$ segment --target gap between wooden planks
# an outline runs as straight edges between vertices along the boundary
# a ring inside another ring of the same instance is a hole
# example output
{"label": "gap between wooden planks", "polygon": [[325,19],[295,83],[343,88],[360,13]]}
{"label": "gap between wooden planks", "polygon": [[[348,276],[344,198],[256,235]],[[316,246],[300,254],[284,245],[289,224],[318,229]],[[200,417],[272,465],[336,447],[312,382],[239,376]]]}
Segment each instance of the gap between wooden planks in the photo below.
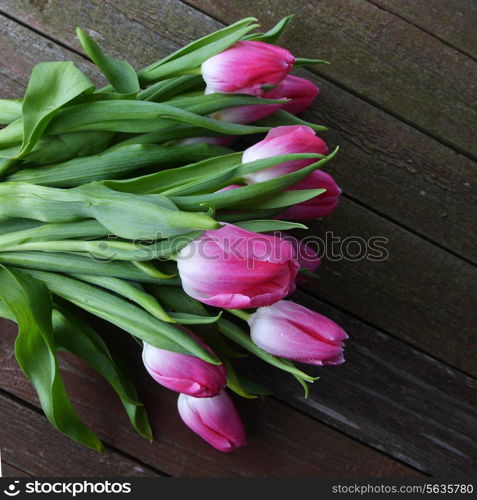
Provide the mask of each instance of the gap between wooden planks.
{"label": "gap between wooden planks", "polygon": [[367,0],[371,3],[399,17],[440,40],[446,44],[474,59],[476,55],[475,37],[473,37],[477,15],[477,4],[471,0],[450,0],[444,3],[440,0],[427,0],[424,9],[423,4],[420,0],[378,0]]}
{"label": "gap between wooden planks", "polygon": [[[473,221],[477,215],[477,205],[475,165],[472,161],[448,148],[385,112],[327,81],[322,81],[308,70],[302,74],[316,81],[322,89],[322,94],[312,109],[313,118],[330,125],[330,131],[323,135],[334,144],[341,144],[342,150],[333,167],[346,193],[382,214],[449,250],[471,261],[477,261],[477,236],[473,230]],[[76,25],[93,30],[110,53],[118,57],[125,57],[137,68],[145,65],[195,38],[217,29],[221,24],[175,0],[158,3],[152,0],[136,3],[83,1],[69,6],[66,12],[61,2],[50,1],[42,10],[20,2],[9,0],[3,3],[3,11],[68,48],[79,52],[80,48],[73,34]],[[297,9],[297,17],[288,30],[284,43],[304,53],[309,52],[317,56],[327,51],[331,42],[320,32],[320,39],[310,30],[313,41],[306,41],[307,47],[299,50],[302,25],[300,18],[301,9]],[[230,17],[238,17],[259,11],[267,27],[283,12],[275,12],[297,6],[292,2],[289,6],[275,0],[273,13],[251,6],[250,2],[228,4]],[[397,48],[387,59],[392,60],[409,59],[415,51]],[[392,74],[382,72],[376,79],[404,92],[397,84]],[[347,71],[348,65],[339,52],[333,60],[334,71]],[[441,87],[448,83],[442,72],[435,77],[434,87]],[[432,105],[445,117],[445,111],[432,99]],[[207,3],[210,9],[220,9],[219,2]],[[333,40],[333,49],[340,46],[341,40]],[[440,65],[440,52],[436,52],[431,62],[437,58]],[[327,69],[321,66],[312,68],[315,72]],[[12,26],[11,38],[19,37]],[[5,37],[9,37],[9,25],[5,29]],[[371,44],[369,51],[376,50],[376,44]],[[367,65],[365,59],[362,65],[366,71]],[[370,184],[363,179],[374,179]],[[2,43],[8,48],[8,39]],[[380,10],[371,6],[374,12]]]}
{"label": "gap between wooden planks", "polygon": [[[306,2],[299,0],[274,1],[270,0],[244,0],[240,2],[197,0],[187,0],[185,2],[226,23],[252,13],[265,13],[266,28],[287,14],[294,13],[300,36],[290,30],[283,35],[282,44],[297,52],[315,57],[316,50],[325,59],[332,60],[335,64],[314,67],[313,71],[335,81],[339,84],[456,149],[476,159],[477,150],[473,129],[475,121],[475,99],[477,91],[477,62],[473,59],[447,45],[413,25],[365,0],[310,0]],[[451,3],[446,3],[444,9],[452,9]]]}
{"label": "gap between wooden planks", "polygon": [[[468,344],[473,338],[469,331],[468,303],[472,301],[474,268],[437,249],[402,230],[392,223],[345,199],[341,208],[329,221],[333,230],[337,229],[339,221],[345,232],[350,230],[359,237],[364,233],[371,235],[390,236],[390,255],[399,257],[379,265],[375,263],[363,262],[346,265],[342,263],[327,263],[323,270],[328,269],[315,292],[327,298],[327,293],[342,289],[341,284],[346,283],[344,300],[339,294],[336,304],[362,317],[379,327],[404,338],[425,349],[429,348],[435,356],[442,357],[452,364],[471,373],[475,373],[471,349],[462,350],[459,346]],[[38,52],[26,51],[25,60],[15,61],[14,75],[26,78],[33,62],[30,58],[71,58],[73,55],[10,21],[5,21],[7,39],[17,39],[28,45],[33,45]],[[459,287],[453,291],[451,308],[447,307],[447,297],[438,293],[447,287],[450,282]],[[447,333],[450,327],[461,335],[457,343],[448,337]],[[381,302],[384,295],[384,308],[377,308],[373,305]],[[366,295],[361,293],[363,286],[373,292]],[[353,224],[349,224],[349,219],[344,210],[353,217]],[[16,42],[11,50],[19,50]],[[388,195],[380,198],[396,200]],[[434,257],[429,259],[429,248]],[[138,35],[145,31],[142,26]],[[377,193],[375,185],[370,186]],[[88,64],[81,63],[86,69]],[[406,258],[401,261],[402,254]]]}
{"label": "gap between wooden planks", "polygon": [[[227,455],[216,452],[184,426],[177,413],[176,404],[177,395],[161,388],[146,373],[140,362],[140,354],[136,344],[116,329],[110,329],[110,334],[116,335],[115,348],[120,344],[123,357],[135,353],[134,359],[128,359],[128,364],[133,371],[133,376],[148,410],[156,439],[152,444],[135,434],[126,418],[118,400],[104,381],[87,366],[73,356],[62,356],[61,368],[64,379],[74,405],[84,420],[96,430],[105,442],[153,468],[174,476],[216,477],[231,476],[335,477],[416,476],[418,472],[304,415],[273,399],[262,401],[237,401],[244,418],[248,434],[248,446],[236,453]],[[0,319],[2,334],[0,339],[2,343],[0,368],[3,388],[15,396],[37,406],[37,399],[30,385],[16,365],[12,352],[16,326]],[[76,447],[69,439],[56,433],[57,438],[67,457]],[[57,453],[58,447],[45,444],[42,450],[51,460]],[[2,412],[0,418],[11,419]],[[15,463],[11,457],[7,454],[7,461]],[[16,451],[10,450],[13,457]]]}
{"label": "gap between wooden planks", "polygon": [[3,473],[5,477],[30,475],[35,477],[74,476],[105,477],[161,477],[161,474],[150,469],[109,449],[99,454],[66,438],[53,428],[44,416],[33,409],[29,408],[0,392],[0,440],[2,452]]}

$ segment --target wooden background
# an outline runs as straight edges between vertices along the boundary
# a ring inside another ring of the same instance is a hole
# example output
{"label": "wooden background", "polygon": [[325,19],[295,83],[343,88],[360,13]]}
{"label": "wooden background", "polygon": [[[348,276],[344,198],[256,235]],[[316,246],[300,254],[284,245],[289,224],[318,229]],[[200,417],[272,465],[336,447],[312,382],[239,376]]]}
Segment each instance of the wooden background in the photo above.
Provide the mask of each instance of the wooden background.
{"label": "wooden background", "polygon": [[275,396],[264,401],[238,401],[249,435],[249,447],[227,456],[214,451],[182,425],[175,409],[176,395],[161,389],[143,372],[138,353],[121,332],[109,329],[109,334],[134,370],[134,375],[151,415],[156,440],[152,445],[133,433],[114,394],[94,373],[72,357],[62,358],[63,373],[76,408],[107,444],[104,455],[82,448],[53,430],[39,410],[37,399],[15,364],[12,348],[16,332],[13,323],[0,322],[0,439],[5,475],[62,476],[400,476],[433,475],[455,477],[476,473],[476,285],[476,165],[475,114],[477,69],[475,39],[477,4],[472,0],[164,0],[0,0],[0,96],[20,97],[35,63],[47,60],[73,60],[96,80],[98,75],[81,52],[73,31],[77,25],[100,34],[105,51],[140,68],[194,39],[245,16],[257,16],[266,29],[283,16],[294,12],[296,17],[281,42],[298,56],[331,59],[332,65],[307,68],[300,72],[320,86],[321,95],[306,117],[331,128],[323,136],[331,146],[341,145],[341,153],[330,169],[344,190],[342,205],[330,218],[312,224],[313,233],[322,236],[329,230],[338,236],[387,237],[389,257],[385,262],[324,260],[319,279],[300,290],[296,299],[338,321],[349,333],[346,365],[314,370],[321,378],[306,401],[293,380],[260,363],[243,363],[249,374],[276,388]]}

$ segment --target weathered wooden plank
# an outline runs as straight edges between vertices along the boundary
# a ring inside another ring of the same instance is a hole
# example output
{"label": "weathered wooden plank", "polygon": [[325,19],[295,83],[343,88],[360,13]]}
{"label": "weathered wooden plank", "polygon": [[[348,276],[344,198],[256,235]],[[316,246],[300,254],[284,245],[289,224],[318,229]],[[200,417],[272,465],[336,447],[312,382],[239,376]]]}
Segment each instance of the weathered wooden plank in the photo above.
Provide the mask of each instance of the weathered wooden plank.
{"label": "weathered wooden plank", "polygon": [[22,470],[19,469],[14,467],[7,463],[3,462],[2,463],[2,471],[3,477],[30,477],[30,474],[28,474]]}
{"label": "weathered wooden plank", "polygon": [[477,219],[477,178],[475,162],[443,145],[426,135],[344,91],[325,81],[314,78],[309,72],[301,72],[303,76],[310,77],[321,87],[321,95],[315,105],[302,116],[306,119],[327,125],[329,130],[320,134],[333,146],[340,145],[340,153],[327,170],[334,175],[347,195],[447,249],[473,262],[477,262],[477,233],[472,229]]}
{"label": "weathered wooden plank", "polygon": [[[352,202],[344,201],[340,209],[323,224],[315,224],[313,231],[319,235],[327,228],[340,235],[365,237],[385,235],[391,240],[392,252],[389,261],[378,263],[366,261],[329,263],[322,268],[316,290],[320,295],[404,339],[466,370],[474,370],[471,350],[459,348],[472,342],[469,319],[471,280],[474,272],[470,266],[425,242]],[[465,173],[459,174],[459,182],[464,184],[463,206],[468,211],[467,215],[459,208],[461,201],[454,191],[443,198],[442,189],[448,189],[434,174],[432,165],[438,158],[452,159],[454,153],[393,119],[389,123],[385,114],[347,94],[337,93],[330,87],[312,113],[324,118],[334,128],[342,127],[339,135],[332,135],[330,142],[344,144],[342,159],[338,160],[336,177],[341,181],[341,174],[350,183],[352,195],[367,196],[366,201],[380,209],[385,203],[390,213],[401,201],[396,192],[400,183],[407,186],[403,193],[410,193],[410,198],[401,203],[403,213],[407,213],[407,222],[415,213],[420,226],[437,227],[447,218],[436,216],[436,210],[442,210],[442,200],[448,201],[452,224],[446,224],[441,236],[453,241],[452,236],[455,232],[466,249],[475,251],[475,231],[471,231],[475,206],[474,200],[475,190],[465,187]],[[413,149],[417,150],[428,141],[432,142],[432,151],[425,150],[419,164],[425,184],[415,184],[412,180],[404,181],[403,175],[414,176],[406,168],[406,162],[399,159],[410,155]],[[16,25],[12,29],[24,30],[34,37],[39,59],[46,53],[40,37]],[[373,181],[364,181],[363,173],[354,172],[359,163],[363,171],[368,163],[373,166]],[[27,40],[19,54],[27,53],[31,40],[24,34],[18,38]],[[381,154],[385,160],[388,173],[379,174]],[[451,296],[440,293],[454,282]],[[447,334],[450,329],[458,334],[459,343]],[[57,48],[58,53],[65,57],[67,52]],[[424,207],[429,215],[420,218]],[[401,143],[408,141],[407,149],[403,150]],[[446,302],[451,299],[455,305],[448,307]],[[385,139],[381,139],[380,131],[386,131]],[[471,169],[462,163],[464,173]],[[456,173],[460,163],[456,160]],[[449,170],[446,180],[452,177]],[[459,190],[458,183],[452,190]],[[432,196],[432,202],[425,201]]]}
{"label": "weathered wooden plank", "polygon": [[[309,282],[305,287],[309,291],[346,310],[380,328],[473,375],[477,373],[477,355],[475,329],[476,320],[475,305],[477,298],[477,268],[455,257],[349,200],[343,200],[337,212],[321,220],[309,224],[312,236],[306,239],[318,249],[326,247],[326,255],[318,272],[318,279]],[[369,240],[380,237],[387,254],[377,260]]]}
{"label": "weathered wooden plank", "polygon": [[416,0],[368,0],[374,4],[399,16],[411,23],[437,37],[448,44],[472,57],[476,58],[475,26],[477,19],[477,3],[472,0],[427,0],[424,7],[423,2]]}
{"label": "weathered wooden plank", "polygon": [[[469,259],[476,260],[477,235],[472,229],[477,212],[475,163],[465,157],[334,85],[306,71],[302,75],[314,80],[321,88],[321,96],[307,116],[330,126],[330,131],[322,134],[333,144],[340,144],[343,149],[332,167],[346,193],[416,232]],[[192,39],[216,29],[220,24],[182,4],[169,0],[158,5],[150,0],[141,3],[116,6],[103,2],[101,6],[89,2],[85,5],[69,6],[67,13],[55,2],[49,2],[42,12],[21,2],[6,2],[5,7],[9,13],[56,38],[75,49],[79,48],[73,36],[75,24],[80,24],[102,34],[104,47],[115,56],[128,58],[136,67],[141,67]],[[14,32],[7,34],[14,28],[8,27],[4,36],[21,40],[6,46],[6,58],[13,60],[34,55],[39,60],[52,56],[43,50],[41,38],[33,34],[34,42]],[[110,19],[122,27],[121,32],[111,26]],[[295,37],[298,32],[297,23],[289,32]],[[23,65],[28,68],[34,65],[30,58]],[[57,48],[60,57],[66,57],[63,49]],[[2,93],[7,96],[13,93],[6,88]],[[382,196],[382,192],[398,194]],[[98,8],[103,14],[98,16]]]}
{"label": "weathered wooden plank", "polygon": [[476,381],[413,349],[408,345],[302,293],[297,293],[292,299],[333,319],[343,326],[351,338],[346,343],[346,364],[337,367],[307,368],[308,372],[320,377],[311,389],[309,398],[305,399],[298,387],[290,384],[289,376],[277,370],[270,370],[255,360],[237,361],[237,369],[248,374],[253,379],[272,389],[280,399],[362,441],[370,444],[430,475],[441,477],[471,476],[477,468],[477,410],[475,406]]}
{"label": "weathered wooden plank", "polygon": [[0,45],[1,49],[0,60],[0,89],[3,98],[22,97],[31,72],[36,63],[43,61],[70,60],[75,62],[81,70],[87,74],[96,82],[100,81],[99,73],[93,65],[80,56],[70,51],[59,48],[59,46],[1,15],[0,20]]}
{"label": "weathered wooden plank", "polygon": [[[63,357],[61,365],[66,384],[76,409],[107,443],[155,468],[175,476],[215,477],[228,476],[302,476],[311,477],[334,476],[345,477],[400,476],[417,475],[417,472],[368,447],[355,441],[315,420],[271,399],[264,401],[238,401],[248,433],[248,446],[234,454],[224,455],[213,450],[184,426],[177,415],[175,394],[160,388],[146,373],[140,362],[140,353],[137,345],[117,330],[109,330],[115,340],[115,347],[121,344],[123,354],[134,371],[133,377],[149,412],[156,440],[152,444],[137,436],[130,427],[115,395],[94,372],[72,356]],[[2,387],[7,391],[34,404],[38,404],[30,386],[16,365],[12,350],[16,329],[13,324],[1,320],[0,368]],[[49,441],[41,442],[43,454],[51,458],[63,447],[68,448],[70,440],[56,433]],[[9,453],[9,463],[15,463]],[[91,458],[93,465],[98,459]]]}
{"label": "weathered wooden plank", "polygon": [[36,477],[45,476],[63,476],[150,477],[160,477],[157,473],[108,449],[100,454],[88,449],[65,438],[53,429],[45,417],[3,395],[0,395],[0,440],[2,448],[2,459],[11,464],[11,468],[5,471],[5,475],[18,475],[27,473]]}
{"label": "weathered wooden plank", "polygon": [[295,23],[303,37],[290,30],[283,35],[282,43],[301,56],[325,58],[334,64],[314,67],[313,71],[332,80],[377,105],[456,148],[477,157],[477,147],[472,128],[475,121],[475,105],[477,93],[477,62],[402,19],[364,0],[313,0],[306,2],[295,0],[276,2],[269,0],[247,0],[239,2],[194,0],[188,2],[226,23],[253,13],[262,16],[266,28],[285,15],[295,13]]}

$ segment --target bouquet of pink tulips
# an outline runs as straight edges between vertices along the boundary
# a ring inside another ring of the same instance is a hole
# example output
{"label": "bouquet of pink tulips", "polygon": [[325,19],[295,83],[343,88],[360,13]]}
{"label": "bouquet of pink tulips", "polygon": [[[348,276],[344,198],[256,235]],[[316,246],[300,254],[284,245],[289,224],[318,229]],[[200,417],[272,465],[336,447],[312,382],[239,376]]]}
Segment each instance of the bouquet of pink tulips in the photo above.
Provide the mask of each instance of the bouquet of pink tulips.
{"label": "bouquet of pink tulips", "polygon": [[[65,349],[83,359],[104,376],[118,394],[133,426],[143,437],[152,438],[147,415],[130,380],[89,321],[94,314],[131,334],[141,344],[145,369],[161,385],[179,393],[178,410],[185,424],[218,450],[228,452],[245,444],[245,430],[226,389],[248,399],[267,394],[268,390],[233,371],[235,358],[247,352],[294,376],[305,387],[315,379],[294,364],[333,365],[342,363],[345,332],[333,321],[286,298],[318,267],[320,257],[286,231],[307,228],[300,222],[326,216],[337,207],[341,191],[331,176],[321,170],[335,155],[315,132],[326,129],[296,117],[312,103],[320,91],[312,82],[289,73],[297,66],[325,61],[298,58],[275,43],[288,22],[288,16],[267,33],[256,33],[254,19],[245,19],[205,37],[138,71],[126,62],[108,57],[89,35],[78,28],[78,36],[84,51],[108,81],[108,86],[99,89],[71,62],[42,62],[34,68],[23,99],[0,100],[0,201],[0,315],[19,324],[15,352],[19,365],[36,390],[46,416],[55,427],[77,441],[98,450],[102,445],[96,434],[81,421],[68,399],[58,366],[58,352]],[[240,138],[249,134],[256,143],[242,151]]]}

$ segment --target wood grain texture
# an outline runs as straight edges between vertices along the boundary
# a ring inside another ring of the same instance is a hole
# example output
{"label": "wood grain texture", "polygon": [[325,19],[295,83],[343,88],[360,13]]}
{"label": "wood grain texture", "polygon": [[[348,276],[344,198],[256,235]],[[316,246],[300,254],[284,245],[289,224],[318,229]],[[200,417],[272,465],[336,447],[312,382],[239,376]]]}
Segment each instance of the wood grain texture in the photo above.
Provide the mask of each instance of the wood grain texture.
{"label": "wood grain texture", "polygon": [[305,2],[298,0],[286,0],[278,3],[271,0],[246,0],[239,2],[194,0],[188,2],[226,23],[253,13],[264,18],[264,26],[268,27],[285,15],[295,13],[294,25],[299,27],[299,36],[288,29],[280,42],[301,57],[314,57],[330,60],[333,64],[313,67],[313,71],[334,81],[364,98],[452,146],[473,156],[477,157],[477,146],[472,129],[476,114],[475,103],[477,99],[477,61],[459,52],[406,21],[364,0],[312,0]]}
{"label": "wood grain texture", "polygon": [[345,348],[346,363],[340,366],[316,368],[305,367],[307,371],[321,378],[311,387],[309,399],[305,399],[297,384],[291,385],[289,376],[277,370],[269,369],[254,359],[237,362],[237,369],[272,389],[277,397],[307,414],[324,421],[330,425],[399,459],[430,475],[441,477],[471,476],[477,468],[477,410],[474,403],[477,386],[476,381],[413,349],[408,345],[300,292],[295,294],[294,300],[333,319],[343,326],[350,337]]}
{"label": "wood grain texture", "polygon": [[[313,236],[303,233],[312,246],[319,250],[323,248],[322,242],[326,242],[326,254],[318,271],[318,278],[304,286],[307,290],[407,342],[473,375],[477,374],[477,355],[475,329],[476,319],[475,304],[477,300],[477,268],[455,257],[349,200],[343,200],[338,210],[330,216],[308,225]],[[371,238],[381,237],[387,242],[383,246],[388,254],[386,258],[375,260],[369,251]],[[333,248],[333,238],[338,238]]]}
{"label": "wood grain texture", "polygon": [[67,439],[53,429],[45,417],[3,395],[0,395],[0,441],[2,448],[2,457],[11,467],[9,471],[5,471],[5,475],[18,475],[22,473],[39,477],[49,476],[142,477],[160,477],[157,473],[108,449],[99,454]]}
{"label": "wood grain texture", "polygon": [[473,230],[477,216],[477,166],[475,162],[443,145],[431,138],[326,81],[316,77],[309,72],[301,71],[301,75],[314,81],[321,89],[320,96],[314,105],[302,115],[304,119],[327,125],[329,130],[320,134],[332,147],[340,145],[340,154],[327,169],[337,179],[345,194],[404,226],[412,231],[473,262],[477,262],[477,232]]}
{"label": "wood grain texture", "polygon": [[25,473],[24,471],[12,466],[9,464],[2,462],[2,469],[3,477],[9,478],[16,477],[30,477],[30,474]]}
{"label": "wood grain texture", "polygon": [[1,61],[0,68],[0,91],[3,98],[11,98],[22,97],[31,72],[36,63],[43,61],[70,60],[75,62],[81,70],[87,74],[96,82],[100,81],[96,68],[82,57],[67,50],[62,49],[56,44],[38,35],[15,22],[0,15],[0,42],[1,52],[0,57]]}
{"label": "wood grain texture", "polygon": [[473,0],[426,0],[424,9],[421,0],[368,0],[374,4],[401,17],[405,20],[435,36],[446,43],[474,58],[476,57],[475,25],[477,18],[477,3]]}
{"label": "wood grain texture", "polygon": [[[332,262],[325,258],[319,281],[307,284],[307,290],[470,373],[477,373],[472,322],[475,270],[468,264],[360,205],[364,204],[413,231],[469,259],[474,259],[477,240],[472,222],[475,217],[475,168],[469,159],[365,101],[372,102],[441,139],[442,123],[462,86],[451,91],[449,107],[441,108],[442,118],[429,128],[435,112],[420,104],[427,116],[419,117],[415,107],[432,72],[439,85],[430,86],[429,95],[440,98],[468,68],[450,76],[461,56],[446,51],[436,67],[435,54],[418,79],[413,76],[423,58],[444,45],[422,31],[417,20],[401,11],[399,20],[382,1],[380,8],[360,0],[337,14],[331,0],[302,3],[284,44],[294,47],[310,45],[332,53],[337,73],[315,75],[308,71],[301,73],[321,85],[321,97],[306,117],[332,127],[325,137],[331,145],[340,144],[343,150],[332,171],[354,202],[347,198],[332,218],[312,225],[314,234],[323,236],[328,229],[342,236],[386,236],[391,257],[386,262]],[[471,407],[475,383],[464,375],[351,316],[301,294],[298,300],[342,323],[352,337],[347,348],[348,364],[316,371],[321,377],[308,400],[301,398],[299,387],[276,371],[256,363],[244,365],[251,375],[276,389],[278,400],[238,402],[249,433],[249,447],[229,457],[216,453],[184,427],[176,414],[174,394],[159,389],[143,372],[135,344],[113,340],[130,364],[152,417],[157,442],[151,445],[132,432],[115,396],[94,373],[73,357],[63,357],[62,367],[76,407],[107,443],[156,469],[178,476],[382,476],[415,475],[416,471],[375,450],[377,449],[427,474],[462,476],[475,469],[475,410]],[[80,49],[73,35],[76,24],[102,34],[105,50],[140,67],[219,27],[220,23],[175,0],[134,2],[87,0],[73,3],[1,0],[0,9],[74,50]],[[79,56],[6,18],[1,18],[0,91],[3,96],[20,96],[33,65],[41,60],[72,59],[97,80],[97,73]],[[50,428],[42,416],[19,418],[30,425],[39,418],[46,429],[40,466],[34,470],[37,436],[29,437],[34,449],[7,465],[36,474],[45,474],[48,461],[64,460],[55,466],[63,476],[77,446]],[[0,320],[0,359],[2,388],[36,405],[36,397],[14,362],[12,351],[15,327]],[[268,26],[296,1],[226,3],[197,1],[222,20],[256,14]],[[121,458],[92,454],[86,467],[122,469]],[[390,67],[399,59],[398,69],[411,69],[412,79],[403,87]],[[314,8],[330,18],[318,23],[303,18]],[[354,62],[341,55],[357,44]],[[376,77],[376,59],[385,55],[380,75]],[[410,41],[403,40],[403,26],[410,24]],[[335,23],[338,29],[331,39],[323,35]],[[464,134],[455,148],[468,147],[468,137]],[[441,73],[440,68],[453,57],[454,64]],[[377,34],[357,41],[364,30]],[[345,39],[356,22],[365,23]],[[367,49],[372,65],[362,60]],[[414,45],[423,40],[422,55]],[[451,132],[455,134],[456,122],[450,120]],[[108,336],[124,335],[112,329]],[[356,74],[360,63],[365,75]],[[341,8],[351,3],[339,0]],[[392,43],[385,38],[396,34]],[[8,435],[16,430],[10,424]],[[58,451],[64,448],[66,459]]]}
{"label": "wood grain texture", "polygon": [[[474,162],[335,85],[307,71],[301,71],[302,76],[310,78],[321,87],[321,96],[305,117],[328,125],[331,129],[322,136],[333,145],[339,144],[342,148],[340,155],[331,167],[345,192],[381,213],[444,247],[470,260],[477,261],[477,233],[472,229],[477,215],[477,176]],[[102,35],[101,42],[109,53],[126,58],[137,67],[141,67],[183,44],[218,28],[220,24],[176,1],[158,2],[151,0],[140,3],[102,3],[86,2],[86,8],[71,4],[66,11],[62,9],[61,2],[50,2],[41,10],[24,2],[4,2],[4,9],[21,20],[57,39],[75,50],[80,50],[73,33],[76,23]],[[44,49],[41,37],[18,35],[19,28],[10,36],[11,27],[7,24],[5,37],[26,42],[25,46],[16,47],[5,43],[8,61],[24,57],[28,58],[24,65],[32,62],[29,47],[34,46],[37,60],[53,57]],[[290,36],[297,36],[300,30],[296,22],[289,27]],[[60,57],[68,57],[62,48],[56,47]],[[266,24],[269,13],[261,13],[261,18]],[[12,91],[4,86],[4,95],[11,95]],[[118,25],[122,26],[121,33],[111,27]],[[99,8],[104,15],[98,15]]]}
{"label": "wood grain texture", "polygon": [[[184,426],[176,411],[176,395],[159,387],[146,373],[140,362],[139,347],[118,330],[113,329],[108,331],[134,371],[133,375],[151,417],[155,440],[152,444],[137,436],[131,428],[114,394],[94,372],[73,356],[62,357],[61,366],[66,385],[75,406],[86,422],[96,430],[104,441],[150,466],[174,476],[215,477],[248,476],[273,477],[332,477],[415,476],[417,472],[366,446],[353,440],[315,420],[271,399],[264,401],[239,401],[239,409],[244,419],[248,435],[247,447],[227,456],[213,450]],[[0,373],[3,389],[33,404],[39,404],[30,385],[16,365],[12,351],[16,328],[13,324],[0,319],[1,330],[0,343]],[[62,446],[66,451],[73,446],[67,438],[52,430],[51,442],[42,441],[43,456],[55,461]],[[7,455],[9,463],[15,464],[13,451]],[[65,452],[64,461],[68,460],[69,453]],[[65,475],[69,469],[62,464]],[[1,416],[8,422],[13,416],[5,417]],[[99,462],[92,458],[91,465]],[[37,442],[37,437],[29,437],[33,441]]]}
{"label": "wood grain texture", "polygon": [[[472,332],[471,301],[475,293],[473,278],[475,271],[471,266],[422,240],[366,209],[345,199],[337,212],[329,219],[313,225],[314,234],[323,236],[328,228],[343,237],[356,236],[367,239],[372,236],[384,236],[389,239],[390,259],[379,263],[366,261],[326,263],[321,269],[315,292],[381,328],[420,347],[471,373],[475,373],[475,352],[468,348],[476,342]],[[311,118],[318,119],[322,117],[340,132],[331,132],[331,144],[341,143],[344,153],[336,165],[336,178],[340,180],[342,174],[350,183],[352,194],[369,197],[366,201],[375,206],[380,202],[386,204],[390,213],[400,202],[398,188],[404,181],[403,175],[416,176],[408,162],[404,161],[419,146],[431,141],[436,151],[426,151],[418,162],[422,172],[418,180],[428,179],[426,183],[415,186],[412,180],[408,180],[410,198],[401,204],[409,220],[414,214],[423,227],[439,227],[447,212],[435,213],[442,209],[443,191],[449,187],[439,181],[443,170],[433,168],[434,156],[444,155],[445,160],[452,159],[453,155],[449,150],[393,119],[389,122],[385,114],[347,94],[335,93],[336,88],[330,88],[313,109]],[[465,186],[467,175],[462,173],[453,190],[466,188],[465,207],[467,214],[460,208],[460,199],[449,192],[445,199],[453,201],[452,225],[447,224],[442,238],[456,233],[460,242],[469,250],[477,248],[475,231],[471,230],[476,209],[475,190]],[[45,49],[46,40],[8,20],[8,29],[20,40],[25,40],[19,54],[34,52],[28,47],[33,44],[37,60],[51,54]],[[20,59],[20,67],[25,78],[34,61]],[[360,170],[368,169],[368,163],[372,167],[371,182],[365,182]],[[54,57],[67,58],[70,52],[56,46]],[[412,141],[404,148],[395,136]],[[145,5],[141,19],[149,19],[150,13]],[[422,219],[421,210],[425,206],[427,211],[435,210]],[[383,185],[389,184],[389,192],[383,197]],[[463,164],[465,173],[471,174],[470,165]],[[386,171],[381,166],[380,157],[385,159]],[[384,139],[381,134],[386,129],[390,130]],[[452,286],[448,295],[441,292]],[[447,334],[451,329],[454,333],[452,337]],[[209,32],[214,26],[206,26]],[[453,176],[448,172],[447,180]]]}
{"label": "wood grain texture", "polygon": [[[333,145],[340,144],[342,151],[332,168],[346,193],[443,246],[469,259],[477,260],[477,234],[471,230],[477,212],[475,164],[470,160],[332,84],[318,78],[306,70],[302,75],[315,81],[321,88],[321,96],[305,117],[330,125],[330,131],[322,134]],[[87,26],[104,36],[104,46],[111,53],[128,59],[138,68],[182,44],[217,28],[218,24],[179,3],[174,10],[169,2],[161,3],[155,13],[149,0],[133,11],[134,4],[124,13],[108,4],[103,4],[104,15],[98,16],[92,3],[88,8],[64,14],[52,1],[40,13],[34,8],[21,8],[22,2],[6,3],[4,8],[10,7],[9,13],[78,50],[73,34],[75,24]],[[5,43],[8,60],[15,60],[15,71],[4,70],[7,77],[25,82],[29,71],[20,71],[33,66],[32,52],[37,61],[52,57],[51,51],[46,50],[46,41],[22,28],[7,22],[4,31],[7,40],[16,40],[15,45]],[[124,46],[122,36],[111,32],[110,19],[123,26],[124,36],[134,35],[136,42]],[[183,20],[193,16],[198,19],[187,36],[179,28],[181,15]],[[0,81],[4,95],[20,95],[19,89],[13,90]],[[58,58],[68,57],[68,52],[57,46]],[[171,26],[162,24],[172,10]],[[363,175],[373,181],[363,183]],[[161,36],[154,33],[154,29],[160,30]],[[382,196],[383,190],[392,195]],[[200,33],[194,26],[202,26]],[[291,33],[297,33],[292,24]]]}

